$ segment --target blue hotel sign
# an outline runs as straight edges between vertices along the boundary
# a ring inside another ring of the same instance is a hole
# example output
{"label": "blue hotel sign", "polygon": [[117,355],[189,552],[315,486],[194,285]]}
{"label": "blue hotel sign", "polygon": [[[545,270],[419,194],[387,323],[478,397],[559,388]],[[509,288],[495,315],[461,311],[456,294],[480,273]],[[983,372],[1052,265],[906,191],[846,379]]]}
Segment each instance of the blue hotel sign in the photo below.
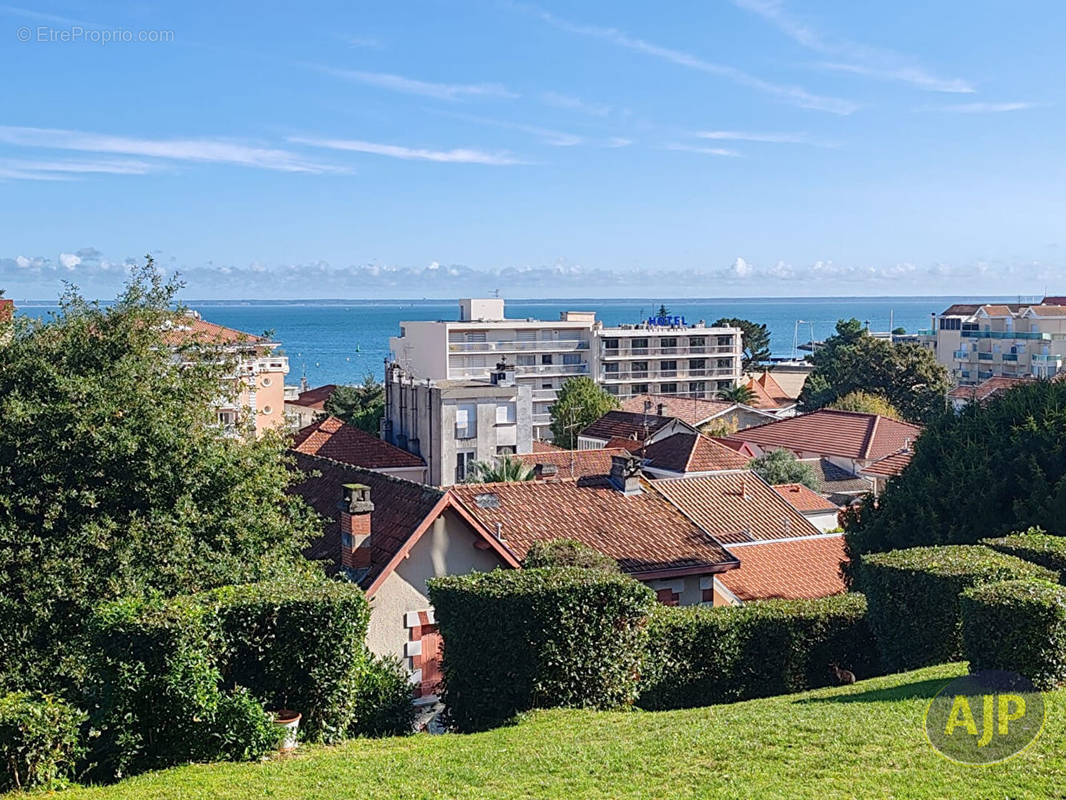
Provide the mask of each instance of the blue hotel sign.
{"label": "blue hotel sign", "polygon": [[684,327],[686,324],[684,316],[652,316],[647,319],[648,326],[667,327]]}

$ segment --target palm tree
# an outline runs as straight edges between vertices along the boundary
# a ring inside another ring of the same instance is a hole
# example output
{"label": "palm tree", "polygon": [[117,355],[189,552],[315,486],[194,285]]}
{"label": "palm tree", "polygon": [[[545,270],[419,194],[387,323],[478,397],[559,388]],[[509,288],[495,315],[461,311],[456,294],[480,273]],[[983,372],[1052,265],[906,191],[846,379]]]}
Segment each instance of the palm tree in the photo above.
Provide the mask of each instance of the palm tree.
{"label": "palm tree", "polygon": [[517,482],[531,480],[535,477],[534,468],[526,464],[518,458],[508,455],[503,455],[492,461],[476,461],[471,464],[465,482],[472,483]]}
{"label": "palm tree", "polygon": [[721,398],[730,402],[746,405],[750,405],[756,398],[755,392],[747,385],[743,384],[739,384],[729,389],[718,392]]}

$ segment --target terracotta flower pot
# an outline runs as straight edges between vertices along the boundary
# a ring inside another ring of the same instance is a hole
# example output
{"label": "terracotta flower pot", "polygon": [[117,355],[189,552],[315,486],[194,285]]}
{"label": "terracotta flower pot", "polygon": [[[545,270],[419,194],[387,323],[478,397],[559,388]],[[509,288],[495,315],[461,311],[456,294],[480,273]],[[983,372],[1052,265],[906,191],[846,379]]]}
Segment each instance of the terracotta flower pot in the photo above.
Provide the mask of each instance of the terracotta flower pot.
{"label": "terracotta flower pot", "polygon": [[296,748],[298,743],[298,729],[303,714],[285,708],[274,713],[274,724],[283,732],[279,748],[283,752],[287,752]]}

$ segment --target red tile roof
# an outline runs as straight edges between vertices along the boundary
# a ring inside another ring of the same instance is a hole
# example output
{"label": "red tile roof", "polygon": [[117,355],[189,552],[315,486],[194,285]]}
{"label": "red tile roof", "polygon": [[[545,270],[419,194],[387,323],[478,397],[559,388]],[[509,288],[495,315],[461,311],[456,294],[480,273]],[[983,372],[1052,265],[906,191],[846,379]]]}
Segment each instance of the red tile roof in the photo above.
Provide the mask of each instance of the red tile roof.
{"label": "red tile roof", "polygon": [[669,500],[702,528],[724,544],[750,541],[779,539],[818,534],[818,529],[754,472],[744,470],[699,476],[657,480],[651,486]]}
{"label": "red tile roof", "polygon": [[773,486],[774,490],[783,497],[786,501],[800,512],[817,512],[822,511],[826,512],[838,510],[838,506],[802,484],[791,483],[793,484],[782,484]]}
{"label": "red tile roof", "polygon": [[749,461],[757,456],[756,452],[749,443],[733,440],[727,437],[711,437],[717,442],[737,452],[746,457]]}
{"label": "red tile roof", "polygon": [[1035,381],[1035,378],[998,376],[987,379],[975,386],[958,386],[949,392],[949,397],[954,400],[973,401],[981,402],[995,395],[1008,390],[1018,385]]}
{"label": "red tile roof", "polygon": [[899,475],[910,462],[913,455],[913,449],[905,448],[880,459],[860,470],[862,475],[876,477],[893,477]]}
{"label": "red tile roof", "polygon": [[658,408],[661,403],[664,407],[663,416],[676,417],[695,427],[720,414],[733,408],[735,404],[726,401],[700,398],[692,398],[673,395],[651,394],[638,394],[624,401],[621,411],[644,414],[645,402],[650,402],[651,414],[658,415]]}
{"label": "red tile roof", "polygon": [[580,436],[607,440],[622,438],[643,441],[665,426],[674,421],[673,417],[614,410],[607,413],[581,431]]}
{"label": "red tile roof", "polygon": [[846,590],[840,571],[840,563],[846,560],[843,535],[833,534],[780,542],[768,542],[732,547],[730,551],[740,559],[740,567],[716,577],[736,597],[743,602],[778,598],[783,599],[810,599],[842,593]]}
{"label": "red tile roof", "polygon": [[415,467],[425,467],[425,462],[417,456],[342,421],[336,417],[330,416],[306,426],[295,434],[291,449],[300,453],[317,456],[368,469],[381,469]]}
{"label": "red tile roof", "polygon": [[643,443],[635,439],[624,437],[612,437],[603,445],[603,449],[622,449],[635,454],[641,450]]}
{"label": "red tile roof", "polygon": [[796,401],[786,393],[768,371],[764,371],[761,375],[751,378],[745,385],[752,390],[755,396],[750,404],[752,407],[766,409],[786,408],[796,405]]}
{"label": "red tile roof", "polygon": [[454,486],[449,489],[474,518],[491,531],[499,530],[507,546],[521,558],[534,542],[565,538],[575,539],[617,560],[622,570],[635,576],[667,575],[719,571],[736,563],[726,550],[659,494],[646,488],[638,494],[624,495],[604,479],[593,478],[576,481],[542,482],[536,481]]}
{"label": "red tile roof", "polygon": [[1040,304],[1045,305],[1049,305],[1066,306],[1066,296],[1045,296]]}
{"label": "red tile roof", "polygon": [[730,448],[704,435],[695,433],[677,433],[648,445],[644,451],[644,456],[648,461],[648,466],[680,473],[707,472],[716,471],[746,469],[749,459]]}
{"label": "red tile roof", "polygon": [[921,431],[919,426],[872,414],[831,409],[821,409],[813,412],[741,430],[730,435],[729,439],[754,443],[765,449],[784,448],[797,453],[803,452],[865,460],[875,460],[894,452],[917,438]]}
{"label": "red tile roof", "polygon": [[195,343],[206,345],[258,347],[271,343],[265,338],[206,321],[193,314],[182,314],[175,317],[165,336],[168,343],[172,345]]}
{"label": "red tile roof", "polygon": [[538,453],[565,452],[564,449],[553,444],[539,440],[534,440],[532,443],[532,453],[536,454]]}
{"label": "red tile roof", "polygon": [[305,407],[315,410],[324,410],[326,400],[330,397],[337,387],[337,385],[331,384],[321,386],[312,388],[300,393],[296,399],[285,401],[288,403]]}
{"label": "red tile roof", "polygon": [[14,301],[6,298],[0,298],[0,323],[10,322],[12,320],[14,312]]}
{"label": "red tile roof", "polygon": [[365,587],[370,584],[408,538],[431,513],[445,495],[442,490],[331,460],[297,452],[295,456],[296,467],[307,475],[305,479],[291,488],[291,492],[304,498],[318,514],[327,520],[323,536],[311,544],[306,554],[313,560],[329,560],[337,570],[340,564],[339,505],[343,495],[343,484],[360,483],[371,487],[371,501],[374,505],[371,518],[372,570],[360,583]]}
{"label": "red tile roof", "polygon": [[[550,452],[522,454],[515,457],[528,466],[537,467],[538,478],[562,480],[573,480],[593,476],[604,476],[610,474],[612,458],[616,455],[629,455],[629,451],[622,448],[609,448],[585,450],[564,450],[557,448]],[[556,470],[554,475],[544,475],[540,468],[547,465],[555,466]]]}

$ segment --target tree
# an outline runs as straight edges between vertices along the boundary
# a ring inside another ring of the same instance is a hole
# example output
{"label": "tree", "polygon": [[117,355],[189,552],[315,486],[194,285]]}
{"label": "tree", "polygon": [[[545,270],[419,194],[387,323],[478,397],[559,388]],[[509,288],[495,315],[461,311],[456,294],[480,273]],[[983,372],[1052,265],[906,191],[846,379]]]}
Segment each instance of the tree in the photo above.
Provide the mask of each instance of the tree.
{"label": "tree", "polygon": [[809,358],[814,367],[804,386],[799,398],[800,408],[806,412],[831,405],[841,398],[855,391],[881,395],[908,421],[924,423],[945,412],[945,397],[950,386],[947,371],[937,361],[932,351],[913,343],[896,343],[870,336],[857,319],[838,321],[835,335],[830,337]]}
{"label": "tree", "polygon": [[721,399],[734,403],[749,405],[756,399],[755,391],[749,386],[745,384],[739,384],[727,390],[720,391],[719,395]]}
{"label": "tree", "polygon": [[664,317],[669,316],[670,313],[668,309],[665,304],[661,304],[657,312],[657,317]]}
{"label": "tree", "polygon": [[914,453],[904,472],[888,481],[876,504],[867,503],[845,523],[847,549],[853,558],[870,553],[924,545],[967,544],[1036,526],[1061,535],[1066,529],[1066,382],[1037,381],[1017,386],[982,403],[969,403],[960,414],[945,414],[928,424],[914,444]]}
{"label": "tree", "polygon": [[893,329],[891,333],[898,336],[906,335],[907,332],[905,327],[900,326]]}
{"label": "tree", "polygon": [[902,419],[902,415],[883,395],[871,393],[859,390],[855,390],[832,402],[828,407],[839,410],[875,414],[897,420]]}
{"label": "tree", "polygon": [[608,412],[620,408],[618,400],[607,392],[586,375],[567,379],[557,393],[557,398],[550,411],[551,419],[550,426],[555,444],[568,449],[574,449],[578,432]]}
{"label": "tree", "polygon": [[375,435],[379,433],[381,419],[384,415],[385,405],[384,385],[379,383],[372,374],[367,373],[361,385],[339,385],[328,397],[324,405],[325,411],[362,430]]}
{"label": "tree", "polygon": [[771,355],[770,346],[770,335],[766,325],[739,318],[721,318],[714,323],[714,327],[735,327],[741,329],[743,350],[742,359],[742,372],[748,372],[762,366],[769,361]]}
{"label": "tree", "polygon": [[472,461],[465,483],[472,483],[517,482],[532,480],[535,476],[535,468],[526,464],[520,459],[509,455],[501,455],[493,461]]}
{"label": "tree", "polygon": [[309,507],[286,491],[293,479],[285,458],[285,443],[280,435],[230,437],[220,433],[215,402],[221,394],[236,394],[237,387],[223,378],[235,368],[229,357],[211,343],[175,340],[173,300],[179,284],[162,281],[150,260],[135,270],[119,299],[107,309],[85,300],[70,286],[61,299],[60,312],[45,320],[16,318],[9,341],[0,348],[0,635],[5,651],[0,663],[0,690],[23,688],[62,692],[78,685],[88,667],[82,644],[93,605],[104,600],[155,593],[170,595],[259,579],[275,572],[309,568],[299,553],[321,529]]}
{"label": "tree", "polygon": [[798,460],[794,453],[780,447],[751,460],[748,467],[769,483],[773,485],[792,483],[799,483],[813,490],[819,490],[819,484],[816,473],[811,465]]}

